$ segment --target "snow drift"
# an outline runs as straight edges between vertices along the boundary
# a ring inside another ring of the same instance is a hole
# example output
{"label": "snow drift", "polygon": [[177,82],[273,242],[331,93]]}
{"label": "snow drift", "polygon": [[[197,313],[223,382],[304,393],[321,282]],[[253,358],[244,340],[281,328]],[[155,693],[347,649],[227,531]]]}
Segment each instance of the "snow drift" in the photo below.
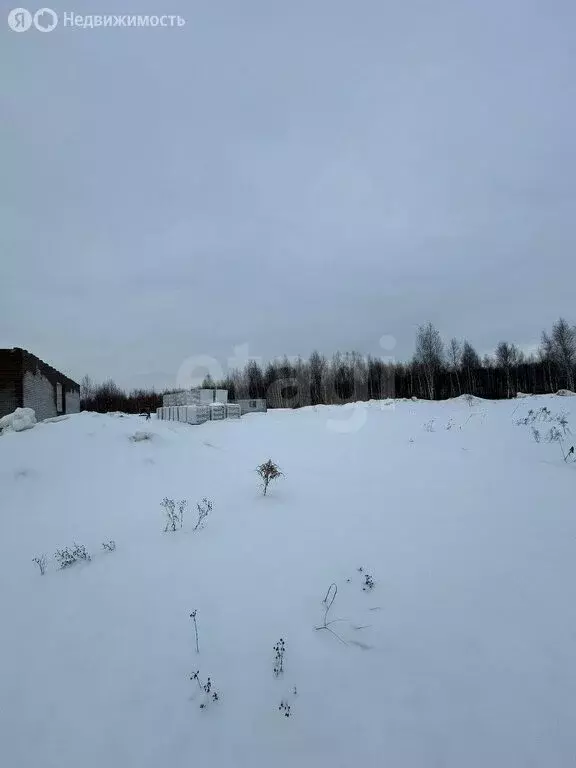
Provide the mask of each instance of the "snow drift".
{"label": "snow drift", "polygon": [[36,418],[35,411],[30,408],[17,408],[15,411],[0,418],[0,433],[9,431],[20,432],[31,428],[36,425]]}

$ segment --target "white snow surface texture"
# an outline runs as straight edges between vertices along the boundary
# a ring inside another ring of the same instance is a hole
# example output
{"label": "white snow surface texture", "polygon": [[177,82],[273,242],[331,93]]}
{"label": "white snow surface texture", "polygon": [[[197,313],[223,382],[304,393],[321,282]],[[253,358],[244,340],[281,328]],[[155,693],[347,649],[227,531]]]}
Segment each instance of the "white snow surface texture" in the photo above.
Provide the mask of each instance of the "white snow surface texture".
{"label": "white snow surface texture", "polygon": [[[547,423],[536,424],[543,438],[536,443],[529,426],[514,424],[532,408],[565,413],[576,432],[576,412],[570,398],[550,396],[510,401],[385,402],[270,412],[198,426],[84,413],[39,428],[0,436],[0,754],[5,768],[160,768],[296,768],[561,768],[576,765],[576,464],[564,463],[559,444],[546,442]],[[181,530],[164,533],[163,497],[189,500]],[[86,546],[93,558],[59,570],[53,553],[75,542]],[[271,457],[285,474],[262,496],[255,467]],[[331,582],[339,588],[328,618],[332,632],[322,630],[323,599]],[[214,503],[203,528],[194,532],[197,505],[205,496]],[[198,669],[203,684],[209,676],[220,701],[210,701],[189,676]],[[284,674],[273,675],[275,643],[285,639]],[[31,558],[44,552],[49,560],[43,577]],[[200,654],[196,653],[192,613],[196,609]],[[153,439],[133,440],[144,424]],[[113,538],[117,550],[104,552],[101,545]],[[373,589],[363,590],[366,573],[375,581]],[[283,699],[290,708],[289,718],[278,709]]]}

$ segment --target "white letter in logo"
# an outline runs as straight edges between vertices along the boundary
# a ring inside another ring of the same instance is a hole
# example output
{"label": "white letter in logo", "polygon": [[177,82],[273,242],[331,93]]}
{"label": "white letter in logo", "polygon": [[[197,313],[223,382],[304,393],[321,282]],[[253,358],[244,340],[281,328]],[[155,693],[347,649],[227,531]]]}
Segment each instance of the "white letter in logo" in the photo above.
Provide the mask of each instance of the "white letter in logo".
{"label": "white letter in logo", "polygon": [[17,8],[11,10],[8,14],[8,24],[11,29],[16,32],[25,32],[32,26],[32,14],[27,9],[21,8]]}

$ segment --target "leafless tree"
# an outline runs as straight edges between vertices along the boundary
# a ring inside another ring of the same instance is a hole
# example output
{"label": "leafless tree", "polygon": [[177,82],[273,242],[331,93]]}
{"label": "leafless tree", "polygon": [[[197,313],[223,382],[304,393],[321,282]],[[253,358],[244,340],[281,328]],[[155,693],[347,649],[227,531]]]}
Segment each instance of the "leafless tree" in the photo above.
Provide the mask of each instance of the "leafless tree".
{"label": "leafless tree", "polygon": [[513,344],[502,341],[498,345],[496,349],[495,354],[497,364],[504,370],[506,382],[507,395],[508,399],[512,396],[511,373],[513,367],[518,364],[520,356],[518,348]]}
{"label": "leafless tree", "polygon": [[456,379],[458,395],[461,395],[461,389],[459,372],[461,361],[462,348],[460,343],[456,338],[452,338],[449,344],[447,352],[448,361],[451,374],[455,375]]}
{"label": "leafless tree", "polygon": [[552,341],[549,335],[545,331],[542,333],[541,344],[538,350],[538,357],[540,361],[545,367],[544,369],[547,376],[547,380],[546,384],[549,391],[552,391],[553,387],[552,373],[553,357],[553,348]]}
{"label": "leafless tree", "polygon": [[553,360],[564,373],[566,380],[566,385],[569,390],[574,390],[574,377],[573,373],[576,362],[576,328],[570,326],[564,318],[560,318],[557,322],[553,324],[550,345],[551,356]]}
{"label": "leafless tree", "polygon": [[417,333],[416,346],[415,361],[422,366],[423,371],[425,378],[426,386],[429,399],[434,399],[435,391],[435,378],[441,367],[443,362],[444,354],[443,342],[438,331],[430,321],[425,325],[419,326]]}
{"label": "leafless tree", "polygon": [[83,401],[90,399],[94,395],[95,389],[95,385],[92,379],[86,374],[82,379],[80,385],[80,396]]}
{"label": "leafless tree", "polygon": [[207,373],[202,383],[202,388],[211,389],[217,388],[216,387],[216,385],[210,373]]}
{"label": "leafless tree", "polygon": [[313,351],[309,361],[310,373],[311,401],[313,405],[325,402],[325,379],[327,363],[326,359],[320,355],[317,351]]}

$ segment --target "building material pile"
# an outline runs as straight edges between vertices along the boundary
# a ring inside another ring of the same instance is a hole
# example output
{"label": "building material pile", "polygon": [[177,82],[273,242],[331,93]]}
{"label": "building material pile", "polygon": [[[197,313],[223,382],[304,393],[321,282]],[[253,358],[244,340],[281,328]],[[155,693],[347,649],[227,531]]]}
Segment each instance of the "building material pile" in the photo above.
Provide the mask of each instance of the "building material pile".
{"label": "building material pile", "polygon": [[197,425],[210,420],[214,421],[229,418],[241,418],[241,409],[239,405],[232,403],[228,403],[228,390],[212,389],[194,389],[174,392],[163,395],[163,406],[157,409],[157,417],[162,420],[178,421],[184,423]]}

